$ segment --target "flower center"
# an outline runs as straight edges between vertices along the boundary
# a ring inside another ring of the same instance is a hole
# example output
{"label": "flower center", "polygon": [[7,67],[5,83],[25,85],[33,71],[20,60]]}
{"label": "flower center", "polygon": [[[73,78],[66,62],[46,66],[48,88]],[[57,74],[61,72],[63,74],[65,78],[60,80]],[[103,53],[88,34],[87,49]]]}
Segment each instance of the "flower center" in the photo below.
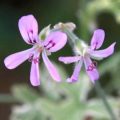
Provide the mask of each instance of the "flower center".
{"label": "flower center", "polygon": [[33,53],[30,53],[29,56],[28,60],[29,62],[33,62],[36,63],[34,64],[39,63],[39,58],[40,60],[39,54],[43,51],[43,47],[39,44],[35,44],[34,46]]}

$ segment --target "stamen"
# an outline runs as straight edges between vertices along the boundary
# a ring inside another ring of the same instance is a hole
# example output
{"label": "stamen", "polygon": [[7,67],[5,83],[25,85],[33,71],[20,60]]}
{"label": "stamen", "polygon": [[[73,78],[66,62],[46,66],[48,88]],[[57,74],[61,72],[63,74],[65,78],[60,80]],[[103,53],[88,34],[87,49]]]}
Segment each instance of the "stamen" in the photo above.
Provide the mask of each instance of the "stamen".
{"label": "stamen", "polygon": [[98,62],[94,61],[88,66],[87,71],[92,71],[96,68],[97,64],[97,63]]}
{"label": "stamen", "polygon": [[34,64],[39,63],[39,57],[35,58],[34,57],[33,62],[36,63]]}
{"label": "stamen", "polygon": [[33,62],[36,63],[34,64],[39,63],[39,57],[34,58],[34,54],[30,54],[29,58],[28,59],[29,62]]}
{"label": "stamen", "polygon": [[29,56],[28,61],[31,62],[32,62],[34,56],[35,55],[31,53]]}
{"label": "stamen", "polygon": [[93,61],[94,66],[97,67],[97,62],[95,61]]}

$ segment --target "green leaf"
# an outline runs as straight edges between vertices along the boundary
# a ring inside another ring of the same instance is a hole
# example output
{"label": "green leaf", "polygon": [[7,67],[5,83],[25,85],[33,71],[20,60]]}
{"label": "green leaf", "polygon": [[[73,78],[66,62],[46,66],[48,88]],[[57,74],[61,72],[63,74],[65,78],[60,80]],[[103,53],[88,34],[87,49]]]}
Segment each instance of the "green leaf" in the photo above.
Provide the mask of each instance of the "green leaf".
{"label": "green leaf", "polygon": [[39,108],[38,110],[37,107],[36,108],[34,104],[23,104],[25,105],[17,106],[12,108],[12,113],[10,117],[11,120],[46,120],[45,115],[42,114]]}
{"label": "green leaf", "polygon": [[[88,115],[93,117],[97,119],[98,118],[104,120],[102,119],[106,119],[109,120],[110,118],[110,116],[105,107],[102,101],[103,100],[97,99],[93,99],[89,101],[87,105],[87,113],[86,111],[87,115]],[[119,113],[120,99],[116,99],[111,97],[107,97],[108,102],[113,110],[114,110],[114,114],[119,117]]]}
{"label": "green leaf", "polygon": [[19,100],[18,101],[25,103],[30,103],[34,102],[39,98],[39,94],[33,89],[29,87],[26,85],[20,84],[22,85],[14,85],[12,88],[12,93],[15,98]]}

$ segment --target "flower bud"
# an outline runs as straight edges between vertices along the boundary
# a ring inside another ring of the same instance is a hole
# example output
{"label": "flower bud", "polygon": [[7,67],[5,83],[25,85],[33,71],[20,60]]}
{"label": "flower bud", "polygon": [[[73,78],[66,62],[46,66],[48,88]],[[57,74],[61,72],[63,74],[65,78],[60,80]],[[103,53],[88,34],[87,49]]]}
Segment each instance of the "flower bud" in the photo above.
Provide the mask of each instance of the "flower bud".
{"label": "flower bud", "polygon": [[50,25],[46,26],[48,27],[43,28],[39,34],[39,36],[40,40],[44,40],[46,37],[46,35],[47,37],[50,32]]}
{"label": "flower bud", "polygon": [[66,28],[70,30],[71,31],[73,31],[76,27],[77,26],[73,23],[71,22],[63,23],[61,22],[57,24],[54,26],[54,29],[62,29]]}

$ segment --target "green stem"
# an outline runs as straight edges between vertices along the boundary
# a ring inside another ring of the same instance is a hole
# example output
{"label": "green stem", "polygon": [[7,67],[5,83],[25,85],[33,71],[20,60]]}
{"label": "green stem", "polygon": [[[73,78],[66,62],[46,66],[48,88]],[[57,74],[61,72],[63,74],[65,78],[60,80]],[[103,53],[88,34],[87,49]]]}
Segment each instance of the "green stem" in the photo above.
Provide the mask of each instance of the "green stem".
{"label": "green stem", "polygon": [[65,32],[70,39],[69,42],[71,46],[74,50],[73,51],[75,55],[77,55],[80,54],[78,55],[82,54],[82,53],[84,46],[88,46],[87,45],[83,40],[76,36],[73,32],[68,29],[64,27],[63,31]]}
{"label": "green stem", "polygon": [[103,89],[102,89],[100,84],[99,81],[96,81],[95,88],[98,94],[101,98],[108,112],[111,117],[111,120],[117,120],[115,115],[112,109],[107,100],[104,92]]}
{"label": "green stem", "polygon": [[11,103],[16,102],[18,101],[12,96],[8,94],[0,94],[0,103],[10,103],[13,102]]}
{"label": "green stem", "polygon": [[71,43],[72,45],[76,43],[79,39],[74,33],[66,28],[65,27],[63,31],[68,35],[68,36],[71,40]]}
{"label": "green stem", "polygon": [[[115,114],[114,114],[112,109],[107,100],[105,96],[105,94],[101,87],[99,83],[99,81],[96,81],[95,87],[98,94],[101,98],[107,110],[111,117],[111,120],[117,120]],[[64,33],[65,31],[71,40],[72,47],[73,46],[75,46],[78,41],[82,43],[83,43],[83,40],[79,39],[73,32],[68,30],[68,29],[64,27]]]}
{"label": "green stem", "polygon": [[74,46],[76,49],[76,46],[79,46],[79,50],[84,43],[85,45],[85,42],[74,34],[73,32],[68,29],[64,27],[64,30],[63,30],[67,35],[70,39],[69,42],[72,47]]}

